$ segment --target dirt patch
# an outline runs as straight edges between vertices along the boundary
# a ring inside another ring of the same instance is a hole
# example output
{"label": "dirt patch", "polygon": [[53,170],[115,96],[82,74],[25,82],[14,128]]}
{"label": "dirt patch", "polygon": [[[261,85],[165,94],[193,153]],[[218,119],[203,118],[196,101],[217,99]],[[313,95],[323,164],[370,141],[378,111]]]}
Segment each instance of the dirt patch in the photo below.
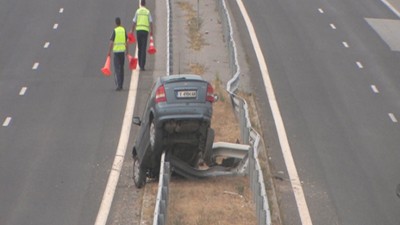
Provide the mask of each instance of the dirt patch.
{"label": "dirt patch", "polygon": [[255,208],[250,198],[249,182],[247,177],[224,177],[202,180],[191,181],[176,179],[170,184],[170,193],[171,197],[169,201],[168,225],[185,225],[189,224],[196,225],[208,225],[212,224],[225,225],[239,224],[244,225],[257,224],[255,212]]}
{"label": "dirt patch", "polygon": [[213,116],[211,125],[215,132],[215,138],[214,142],[218,142],[222,141],[225,142],[238,143],[240,139],[240,128],[233,110],[230,97],[228,93],[224,88],[220,80],[217,78],[214,82],[214,93],[218,95],[219,100],[213,104]]}
{"label": "dirt patch", "polygon": [[181,10],[185,11],[187,36],[189,37],[190,48],[196,51],[199,51],[205,43],[205,40],[202,33],[200,31],[202,24],[202,19],[200,18],[199,17],[192,4],[188,2],[180,1],[181,2],[177,2],[177,3]]}
{"label": "dirt patch", "polygon": [[190,63],[189,66],[190,70],[192,74],[203,75],[206,71],[206,67],[203,65],[199,63]]}
{"label": "dirt patch", "polygon": [[145,186],[143,202],[142,203],[142,207],[140,223],[142,225],[149,225],[153,224],[153,218],[155,207],[157,195],[158,187],[158,181],[154,180],[150,181],[148,179],[146,186]]}

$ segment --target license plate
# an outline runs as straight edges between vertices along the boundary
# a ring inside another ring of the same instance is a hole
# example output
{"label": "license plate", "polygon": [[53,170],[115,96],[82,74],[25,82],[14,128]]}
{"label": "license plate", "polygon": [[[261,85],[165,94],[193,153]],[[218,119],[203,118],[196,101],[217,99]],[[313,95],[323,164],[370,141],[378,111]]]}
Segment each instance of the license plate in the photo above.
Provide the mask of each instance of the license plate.
{"label": "license plate", "polygon": [[177,98],[196,98],[197,96],[197,91],[195,90],[187,90],[183,91],[178,91],[177,94]]}

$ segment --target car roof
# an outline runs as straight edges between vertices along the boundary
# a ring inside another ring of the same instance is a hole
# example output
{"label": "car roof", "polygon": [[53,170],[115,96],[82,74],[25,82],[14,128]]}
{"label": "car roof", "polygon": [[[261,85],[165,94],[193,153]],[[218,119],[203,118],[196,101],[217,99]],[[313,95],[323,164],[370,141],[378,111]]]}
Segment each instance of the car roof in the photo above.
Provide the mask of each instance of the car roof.
{"label": "car roof", "polygon": [[176,74],[178,75],[174,75],[164,76],[160,78],[161,82],[164,83],[173,82],[177,80],[186,80],[201,81],[205,81],[201,76],[192,74]]}

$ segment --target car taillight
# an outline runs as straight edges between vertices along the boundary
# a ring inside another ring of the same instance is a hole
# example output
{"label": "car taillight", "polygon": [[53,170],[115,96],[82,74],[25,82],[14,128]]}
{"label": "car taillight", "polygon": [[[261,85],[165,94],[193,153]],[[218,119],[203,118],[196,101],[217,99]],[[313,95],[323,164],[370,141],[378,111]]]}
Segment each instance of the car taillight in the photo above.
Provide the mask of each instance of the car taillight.
{"label": "car taillight", "polygon": [[156,91],[156,95],[155,102],[157,103],[161,102],[165,102],[166,100],[166,95],[164,85],[161,85]]}
{"label": "car taillight", "polygon": [[212,88],[211,84],[208,84],[207,88],[207,92],[206,101],[208,101],[212,103],[214,102],[214,95],[213,86]]}

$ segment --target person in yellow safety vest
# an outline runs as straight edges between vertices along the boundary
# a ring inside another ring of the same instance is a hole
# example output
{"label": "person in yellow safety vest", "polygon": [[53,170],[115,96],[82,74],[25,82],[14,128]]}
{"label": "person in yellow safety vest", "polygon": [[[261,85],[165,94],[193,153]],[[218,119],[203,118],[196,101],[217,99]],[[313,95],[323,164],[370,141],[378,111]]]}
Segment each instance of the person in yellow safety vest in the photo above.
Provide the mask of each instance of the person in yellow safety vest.
{"label": "person in yellow safety vest", "polygon": [[121,20],[118,16],[115,20],[116,26],[114,30],[110,39],[109,49],[108,51],[108,55],[109,57],[112,51],[113,53],[113,58],[115,75],[116,91],[120,91],[123,89],[124,73],[124,69],[125,55],[128,55],[128,40],[127,42],[128,37],[125,29],[121,24]]}
{"label": "person in yellow safety vest", "polygon": [[145,7],[146,3],[145,0],[141,0],[141,2],[140,6],[137,10],[133,19],[133,23],[131,31],[132,33],[136,30],[137,43],[138,47],[138,61],[141,72],[145,70],[146,58],[146,53],[148,36],[149,32],[152,37],[153,27],[153,26],[151,14],[149,10]]}

